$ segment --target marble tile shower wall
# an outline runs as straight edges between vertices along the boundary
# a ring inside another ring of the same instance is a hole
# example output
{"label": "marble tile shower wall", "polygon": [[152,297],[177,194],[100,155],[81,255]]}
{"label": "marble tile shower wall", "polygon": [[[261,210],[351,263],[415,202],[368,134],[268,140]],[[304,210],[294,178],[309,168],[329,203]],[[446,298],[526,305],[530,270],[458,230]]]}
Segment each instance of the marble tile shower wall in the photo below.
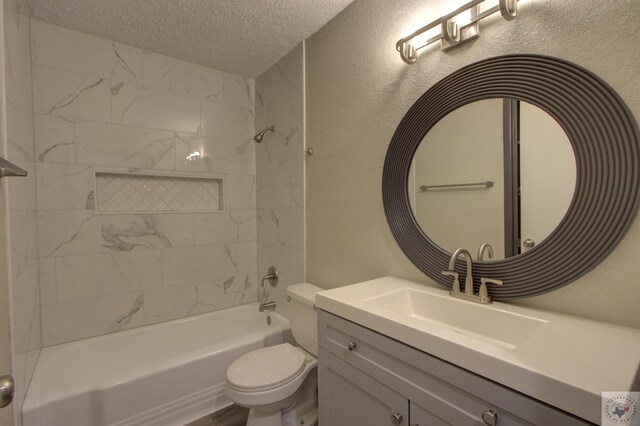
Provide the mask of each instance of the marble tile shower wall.
{"label": "marble tile shower wall", "polygon": [[304,265],[304,147],[303,74],[304,48],[302,43],[256,79],[256,127],[258,131],[270,125],[275,125],[275,132],[266,134],[262,143],[256,147],[258,188],[257,193],[258,223],[258,273],[265,274],[269,266],[276,266],[280,273],[280,282],[277,288],[268,288],[277,303],[278,312],[288,316],[287,305],[284,299],[286,286],[305,281]]}
{"label": "marble tile shower wall", "polygon": [[6,144],[3,156],[28,171],[28,177],[3,178],[0,185],[7,187],[5,202],[7,217],[9,247],[7,262],[10,266],[9,282],[12,308],[11,333],[13,338],[12,357],[13,374],[16,381],[16,399],[14,403],[15,425],[20,425],[20,410],[15,407],[21,407],[38,358],[41,346],[40,311],[40,296],[38,283],[37,230],[36,194],[34,151],[33,112],[31,83],[30,32],[30,20],[28,16],[28,8],[24,0],[4,0],[3,5],[4,65],[5,83]]}
{"label": "marble tile shower wall", "polygon": [[[31,24],[37,190],[42,329],[43,346],[94,336],[256,301],[257,236],[254,125],[254,80],[192,64],[35,20]],[[103,170],[127,172],[180,173],[201,176],[222,176],[225,181],[225,212],[212,213],[96,215],[94,208],[94,171]],[[185,161],[186,155],[201,150],[205,159],[195,162]]]}

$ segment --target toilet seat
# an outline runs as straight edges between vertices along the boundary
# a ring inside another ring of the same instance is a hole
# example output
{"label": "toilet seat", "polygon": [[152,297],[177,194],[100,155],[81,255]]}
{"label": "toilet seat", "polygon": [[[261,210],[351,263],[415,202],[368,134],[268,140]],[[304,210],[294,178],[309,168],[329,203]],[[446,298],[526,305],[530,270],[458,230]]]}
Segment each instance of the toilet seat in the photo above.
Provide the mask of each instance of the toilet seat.
{"label": "toilet seat", "polygon": [[277,403],[287,404],[288,398],[293,396],[310,371],[317,365],[317,359],[300,348],[285,343],[278,345],[259,349],[244,355],[232,363],[227,372],[226,393],[233,401],[241,405],[252,407],[258,405],[267,405]]}
{"label": "toilet seat", "polygon": [[227,372],[227,381],[229,385],[236,389],[246,392],[254,391],[259,392],[279,387],[293,380],[303,371],[306,359],[303,353],[288,343],[258,349],[242,356],[232,363]]}

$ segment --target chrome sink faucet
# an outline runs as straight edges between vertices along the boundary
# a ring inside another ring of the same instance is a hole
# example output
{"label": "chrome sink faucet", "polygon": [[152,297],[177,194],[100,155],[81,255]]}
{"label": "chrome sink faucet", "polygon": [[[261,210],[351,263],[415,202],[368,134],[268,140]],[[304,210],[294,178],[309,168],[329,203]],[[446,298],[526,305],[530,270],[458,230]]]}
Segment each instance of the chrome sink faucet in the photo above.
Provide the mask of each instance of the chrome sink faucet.
{"label": "chrome sink faucet", "polygon": [[[466,259],[466,273],[464,290],[465,294],[474,295],[473,281],[472,262],[472,257],[468,250],[463,248],[459,248],[453,253],[448,266],[449,271],[454,271],[457,258],[461,255],[464,255]],[[458,293],[462,289],[458,288]]]}
{"label": "chrome sink faucet", "polygon": [[482,262],[485,251],[487,252],[488,256],[489,259],[493,259],[494,255],[492,246],[488,243],[483,243],[480,247],[478,251],[477,261],[478,260]]}
{"label": "chrome sink faucet", "polygon": [[[491,298],[488,293],[487,284],[503,285],[503,281],[487,278],[481,278],[481,285],[478,294],[475,294],[473,285],[472,258],[468,250],[460,248],[453,253],[448,266],[449,270],[440,272],[446,276],[452,276],[454,279],[452,289],[449,294],[453,297],[484,304],[492,303]],[[458,273],[454,271],[456,261],[459,255],[464,255],[466,259],[466,272],[464,292],[461,291]]]}

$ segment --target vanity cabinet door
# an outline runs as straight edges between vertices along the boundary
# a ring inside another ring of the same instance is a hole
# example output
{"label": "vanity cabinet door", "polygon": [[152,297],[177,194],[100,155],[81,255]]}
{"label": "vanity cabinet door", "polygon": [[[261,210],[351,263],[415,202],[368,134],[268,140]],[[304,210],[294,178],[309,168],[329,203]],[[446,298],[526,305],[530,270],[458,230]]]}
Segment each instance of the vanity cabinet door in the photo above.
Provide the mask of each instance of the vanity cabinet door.
{"label": "vanity cabinet door", "polygon": [[318,369],[319,379],[319,425],[324,426],[387,426],[392,425],[409,426],[409,403],[407,399],[326,351],[320,348]]}
{"label": "vanity cabinet door", "polygon": [[410,426],[448,426],[451,424],[446,422],[441,419],[420,406],[413,402],[410,402],[410,413],[411,419]]}

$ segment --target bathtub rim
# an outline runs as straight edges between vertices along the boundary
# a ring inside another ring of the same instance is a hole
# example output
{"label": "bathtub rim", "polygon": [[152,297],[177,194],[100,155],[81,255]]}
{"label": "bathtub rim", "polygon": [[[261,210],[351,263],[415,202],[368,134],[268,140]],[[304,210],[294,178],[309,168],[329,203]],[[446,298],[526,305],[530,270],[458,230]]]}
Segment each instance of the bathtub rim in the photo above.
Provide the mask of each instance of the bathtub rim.
{"label": "bathtub rim", "polygon": [[[204,358],[217,355],[228,349],[229,345],[222,346],[218,343],[206,345],[190,351],[133,367],[128,368],[120,374],[106,379],[102,376],[80,383],[76,383],[60,386],[53,386],[44,378],[37,380],[44,374],[43,369],[49,367],[48,363],[55,355],[67,350],[76,350],[97,341],[102,342],[164,328],[199,320],[233,309],[252,311],[265,318],[269,316],[275,317],[277,328],[272,325],[268,328],[255,330],[250,333],[225,341],[226,344],[234,342],[235,346],[251,342],[256,334],[262,334],[266,337],[272,336],[282,333],[284,342],[291,337],[289,320],[277,311],[258,312],[258,302],[253,303],[226,308],[191,316],[135,328],[46,347],[42,349],[30,384],[27,390],[23,404],[20,408],[21,413],[40,409],[44,406],[69,398],[74,398],[86,393],[103,392],[125,383],[143,379],[168,369],[161,367],[181,365],[196,362]],[[221,346],[212,352],[211,347]]]}

